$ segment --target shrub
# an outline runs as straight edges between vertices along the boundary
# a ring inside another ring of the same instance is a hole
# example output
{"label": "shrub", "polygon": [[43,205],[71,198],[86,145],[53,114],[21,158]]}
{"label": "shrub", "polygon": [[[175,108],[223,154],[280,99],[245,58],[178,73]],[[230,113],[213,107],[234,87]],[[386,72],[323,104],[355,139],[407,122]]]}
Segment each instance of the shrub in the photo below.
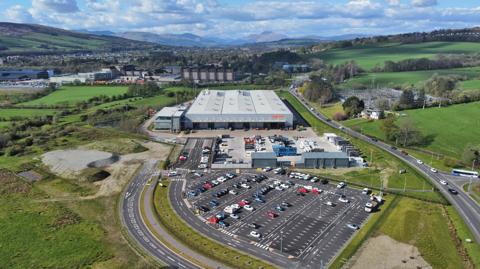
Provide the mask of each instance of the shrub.
{"label": "shrub", "polygon": [[338,121],[343,121],[347,119],[348,118],[346,114],[342,112],[338,112],[334,114],[332,118],[333,120]]}

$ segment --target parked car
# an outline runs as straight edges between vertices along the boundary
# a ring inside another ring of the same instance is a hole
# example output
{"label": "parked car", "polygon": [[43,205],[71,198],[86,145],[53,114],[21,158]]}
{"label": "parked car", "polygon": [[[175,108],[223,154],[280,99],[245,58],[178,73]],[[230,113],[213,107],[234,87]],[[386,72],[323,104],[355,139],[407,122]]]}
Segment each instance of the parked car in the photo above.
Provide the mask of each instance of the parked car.
{"label": "parked car", "polygon": [[256,231],[251,231],[249,235],[252,237],[256,238],[260,238],[261,236],[261,234]]}
{"label": "parked car", "polygon": [[251,228],[256,229],[260,226],[255,223],[249,223],[247,226]]}
{"label": "parked car", "polygon": [[355,224],[349,224],[351,223],[347,224],[347,227],[354,230],[358,230],[359,228],[359,226]]}
{"label": "parked car", "polygon": [[268,217],[272,219],[277,217],[278,216],[275,212],[271,211],[268,211],[267,214]]}
{"label": "parked car", "polygon": [[448,183],[444,180],[440,180],[440,184],[444,185],[448,185]]}
{"label": "parked car", "polygon": [[332,206],[336,206],[335,205],[333,202],[329,201],[328,201],[327,200],[326,205],[334,207]]}
{"label": "parked car", "polygon": [[254,206],[253,208],[252,206],[247,204],[247,205],[244,206],[244,209],[249,211],[253,211],[254,210]]}
{"label": "parked car", "polygon": [[265,172],[268,172],[272,170],[272,168],[270,167],[266,167],[262,170]]}
{"label": "parked car", "polygon": [[340,197],[338,200],[341,202],[345,203],[349,203],[349,200],[343,197]]}
{"label": "parked car", "polygon": [[239,219],[239,216],[236,214],[230,214],[230,217],[234,219]]}
{"label": "parked car", "polygon": [[238,193],[238,192],[232,189],[233,190],[229,190],[229,193],[233,195],[237,195]]}
{"label": "parked car", "polygon": [[423,164],[423,161],[418,159],[417,160],[418,165],[419,164]]}
{"label": "parked car", "polygon": [[341,182],[337,184],[337,188],[343,188],[347,185],[343,182]]}

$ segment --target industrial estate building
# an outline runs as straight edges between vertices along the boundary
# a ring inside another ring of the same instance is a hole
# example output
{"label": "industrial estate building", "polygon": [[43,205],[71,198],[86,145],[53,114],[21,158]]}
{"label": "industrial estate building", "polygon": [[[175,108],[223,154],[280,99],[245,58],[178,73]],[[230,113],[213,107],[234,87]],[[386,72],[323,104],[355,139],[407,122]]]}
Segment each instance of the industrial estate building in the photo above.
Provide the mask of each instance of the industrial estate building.
{"label": "industrial estate building", "polygon": [[230,81],[235,81],[236,78],[235,73],[232,69],[216,68],[198,68],[187,67],[182,69],[182,78],[185,80],[200,81],[204,82],[207,81],[213,82],[217,81],[219,82]]}
{"label": "industrial estate building", "polygon": [[226,91],[212,90],[202,90],[189,108],[177,107],[167,107],[158,112],[155,118],[154,124],[156,129],[163,130],[177,131],[184,129],[226,129],[263,128],[284,128],[293,127],[293,114],[276,94],[274,91],[262,90],[249,91],[243,90],[230,90]]}

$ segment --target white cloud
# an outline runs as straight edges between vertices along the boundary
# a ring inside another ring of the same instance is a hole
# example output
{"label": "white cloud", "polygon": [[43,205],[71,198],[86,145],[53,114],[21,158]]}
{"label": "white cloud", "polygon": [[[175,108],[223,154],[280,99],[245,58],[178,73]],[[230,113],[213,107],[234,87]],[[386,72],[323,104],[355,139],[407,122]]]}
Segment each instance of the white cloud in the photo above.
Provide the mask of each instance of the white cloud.
{"label": "white cloud", "polygon": [[412,0],[411,3],[414,7],[428,7],[438,5],[437,0]]}
{"label": "white cloud", "polygon": [[79,11],[79,9],[76,0],[32,0],[32,9],[35,9],[41,11],[51,11],[59,13],[71,13]]}
{"label": "white cloud", "polygon": [[27,9],[20,5],[15,5],[5,10],[4,15],[7,21],[21,23],[28,23],[32,22],[33,19],[31,14],[29,13]]}
{"label": "white cloud", "polygon": [[264,31],[273,31],[292,36],[313,35],[333,35],[349,33],[360,33],[375,34],[430,30],[442,27],[452,27],[456,28],[474,26],[480,16],[480,8],[448,8],[436,6],[426,8],[426,5],[433,5],[438,1],[432,0],[351,0],[347,2],[340,1],[310,0],[289,1],[285,0],[262,0],[239,4],[221,4],[214,0],[85,0],[84,5],[78,6],[76,0],[32,0],[32,9],[27,9],[20,5],[14,5],[3,12],[4,18],[9,21],[32,22],[70,29],[78,29],[85,28],[95,30],[130,31],[148,31],[158,33],[178,33],[191,32],[196,34],[220,37],[236,38]]}

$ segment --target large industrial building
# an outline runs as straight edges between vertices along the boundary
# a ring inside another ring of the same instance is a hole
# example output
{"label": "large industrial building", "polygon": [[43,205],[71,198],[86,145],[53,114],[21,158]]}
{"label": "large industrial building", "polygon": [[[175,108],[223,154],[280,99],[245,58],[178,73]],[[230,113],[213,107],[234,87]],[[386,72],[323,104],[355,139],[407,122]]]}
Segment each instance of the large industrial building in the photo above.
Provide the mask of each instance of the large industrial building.
{"label": "large industrial building", "polygon": [[[293,127],[293,114],[276,94],[274,91],[262,90],[249,91],[245,90],[229,90],[225,91],[215,90],[203,90],[194,101],[192,105],[185,112],[172,112],[180,108],[163,108],[157,115],[155,119],[155,128],[165,130],[178,131],[177,125],[173,126],[179,121],[180,129],[220,129],[269,128],[278,128]],[[173,119],[177,116],[178,120]],[[169,121],[173,124],[168,125]]]}
{"label": "large industrial building", "polygon": [[241,128],[280,128],[293,126],[293,114],[273,91],[261,90],[254,91],[236,90],[225,91],[211,90],[203,90],[195,100],[187,112],[185,118],[185,124],[186,128],[194,129]]}

